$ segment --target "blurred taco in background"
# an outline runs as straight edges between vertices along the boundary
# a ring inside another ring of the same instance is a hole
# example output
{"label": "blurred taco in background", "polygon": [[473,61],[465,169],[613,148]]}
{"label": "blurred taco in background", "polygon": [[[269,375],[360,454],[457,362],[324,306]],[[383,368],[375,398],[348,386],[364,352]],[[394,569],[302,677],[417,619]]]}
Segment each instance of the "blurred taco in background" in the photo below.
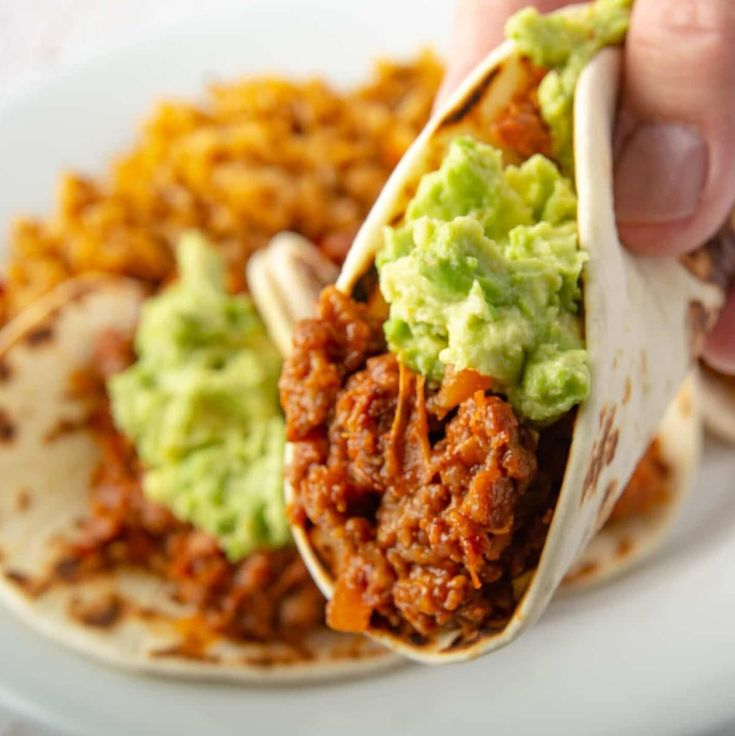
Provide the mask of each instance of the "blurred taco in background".
{"label": "blurred taco in background", "polygon": [[[324,627],[324,599],[311,580],[292,543],[285,516],[282,491],[283,419],[276,392],[281,359],[248,295],[227,293],[223,258],[199,236],[191,233],[179,243],[177,280],[154,296],[138,283],[121,277],[89,276],[66,282],[22,312],[0,332],[0,416],[2,420],[0,519],[0,597],[28,623],[61,642],[118,666],[158,673],[237,680],[311,679],[360,672],[388,664],[391,659],[383,648],[364,638],[333,633]],[[310,243],[298,243],[309,255]]]}
{"label": "blurred taco in background", "polygon": [[352,245],[335,287],[322,291],[315,318],[299,323],[280,383],[288,442],[287,494],[292,532],[308,568],[329,602],[327,623],[336,630],[365,633],[406,656],[432,664],[471,658],[510,642],[541,615],[552,595],[609,514],[680,387],[723,298],[719,251],[728,244],[717,238],[702,249],[704,273],[681,261],[634,257],[618,241],[613,208],[611,139],[622,53],[611,47],[623,42],[631,3],[625,0],[600,0],[547,16],[525,9],[508,22],[509,40],[485,59],[432,119],[393,173]]}

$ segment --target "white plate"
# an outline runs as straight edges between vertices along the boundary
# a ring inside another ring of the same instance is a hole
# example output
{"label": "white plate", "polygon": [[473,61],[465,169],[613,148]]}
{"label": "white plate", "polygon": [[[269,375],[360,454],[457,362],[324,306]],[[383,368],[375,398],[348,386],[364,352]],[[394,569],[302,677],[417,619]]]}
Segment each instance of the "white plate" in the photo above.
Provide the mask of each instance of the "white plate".
{"label": "white plate", "polygon": [[[702,475],[674,538],[656,561],[605,588],[555,602],[543,620],[518,642],[487,659],[437,670],[410,666],[373,679],[301,688],[237,688],[131,677],[86,661],[41,638],[0,610],[0,700],[62,731],[87,735],[290,733],[329,736],[390,733],[432,735],[480,724],[485,732],[525,734],[685,734],[735,726],[735,457],[725,446],[710,445]],[[6,233],[9,219],[19,211],[48,211],[59,170],[71,167],[95,172],[132,137],[135,124],[159,96],[196,95],[208,79],[270,70],[302,75],[316,71],[341,84],[363,78],[374,55],[408,55],[426,42],[439,43],[447,33],[450,2],[376,0],[360,3],[337,0],[255,0],[237,12],[184,25],[65,72],[0,108],[0,227]]]}

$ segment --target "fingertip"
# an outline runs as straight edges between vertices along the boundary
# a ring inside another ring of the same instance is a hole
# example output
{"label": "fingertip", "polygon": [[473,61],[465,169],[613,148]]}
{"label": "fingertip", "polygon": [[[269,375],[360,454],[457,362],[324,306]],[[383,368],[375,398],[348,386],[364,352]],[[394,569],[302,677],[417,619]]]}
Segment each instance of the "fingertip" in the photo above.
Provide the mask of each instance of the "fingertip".
{"label": "fingertip", "polygon": [[692,244],[705,242],[711,234],[700,237],[697,233],[696,223],[692,223],[691,218],[662,224],[635,224],[618,222],[618,233],[621,241],[626,248],[641,255],[664,256],[677,256],[690,252],[693,248]]}
{"label": "fingertip", "polygon": [[715,233],[735,202],[735,106],[735,4],[730,0],[682,0],[672,4],[656,0],[636,0],[626,46],[622,112],[618,121],[615,180],[616,211],[621,240],[633,251],[649,254],[678,255],[697,248]]}

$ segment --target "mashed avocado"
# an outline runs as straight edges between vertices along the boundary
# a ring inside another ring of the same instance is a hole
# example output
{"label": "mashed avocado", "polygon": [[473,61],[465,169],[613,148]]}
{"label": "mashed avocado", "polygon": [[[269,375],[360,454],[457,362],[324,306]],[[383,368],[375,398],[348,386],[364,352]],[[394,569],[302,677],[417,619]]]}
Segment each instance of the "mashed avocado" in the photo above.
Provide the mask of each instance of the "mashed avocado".
{"label": "mashed avocado", "polygon": [[119,429],[133,440],[145,469],[144,492],[151,499],[169,508],[177,517],[215,536],[230,559],[240,559],[259,547],[280,546],[290,541],[282,494],[282,462],[284,426],[278,400],[277,384],[281,362],[248,296],[227,294],[223,259],[198,235],[184,236],[178,250],[178,281],[145,304],[135,339],[138,362],[109,382],[114,419]]}
{"label": "mashed avocado", "polygon": [[539,86],[538,96],[542,114],[552,133],[555,157],[562,165],[565,171],[573,171],[572,141],[573,137],[573,103],[576,84],[584,67],[601,48],[619,43],[625,38],[633,0],[597,0],[588,6],[562,14],[542,15],[534,8],[525,8],[510,18],[506,27],[506,35],[515,41],[522,53],[531,58],[534,63],[549,70]]}
{"label": "mashed avocado", "polygon": [[538,422],[550,422],[587,397],[590,381],[587,354],[583,344],[579,304],[581,299],[579,279],[587,255],[577,247],[576,197],[571,186],[551,161],[537,154],[520,166],[503,168],[501,151],[467,137],[458,137],[451,144],[440,169],[424,176],[399,228],[386,228],[385,244],[377,259],[381,290],[391,309],[384,330],[391,350],[415,370],[435,380],[441,379],[447,364],[493,377],[521,415]]}
{"label": "mashed avocado", "polygon": [[[574,184],[549,159],[537,154],[519,166],[503,167],[503,152],[465,136],[453,140],[439,170],[424,175],[400,225],[386,228],[383,248],[377,258],[381,291],[391,310],[384,328],[389,347],[404,363],[437,382],[449,365],[458,370],[470,369],[494,379],[495,388],[506,395],[520,416],[541,424],[552,422],[588,396],[590,384],[589,362],[583,339],[580,278],[587,255],[579,249]],[[534,63],[549,70],[538,90],[542,116],[551,130],[555,160],[567,174],[573,173],[573,101],[578,76],[597,51],[624,38],[633,0],[597,0],[593,5],[546,17],[529,7],[509,20],[506,33]]]}

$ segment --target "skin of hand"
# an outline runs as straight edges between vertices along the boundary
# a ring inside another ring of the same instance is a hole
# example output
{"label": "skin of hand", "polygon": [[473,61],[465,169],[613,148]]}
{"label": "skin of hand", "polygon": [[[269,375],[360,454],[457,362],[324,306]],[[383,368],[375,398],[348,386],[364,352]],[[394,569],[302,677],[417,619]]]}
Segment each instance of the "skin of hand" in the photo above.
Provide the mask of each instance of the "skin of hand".
{"label": "skin of hand", "polygon": [[[694,249],[714,235],[735,206],[735,0],[635,0],[626,45],[622,97],[616,129],[615,186],[618,229],[625,245],[636,252],[676,256]],[[502,41],[506,20],[516,11],[531,4],[546,13],[571,3],[561,0],[457,0],[448,69],[437,99],[438,104],[490,50]],[[735,291],[734,287],[705,346],[704,356],[714,368],[735,374]]]}

